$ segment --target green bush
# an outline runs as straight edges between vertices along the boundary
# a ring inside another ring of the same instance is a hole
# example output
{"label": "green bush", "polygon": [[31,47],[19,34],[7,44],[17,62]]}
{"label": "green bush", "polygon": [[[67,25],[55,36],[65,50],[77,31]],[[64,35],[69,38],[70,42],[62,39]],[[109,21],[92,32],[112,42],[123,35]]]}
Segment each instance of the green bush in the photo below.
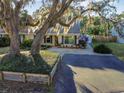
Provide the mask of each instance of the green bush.
{"label": "green bush", "polygon": [[96,45],[94,48],[94,52],[98,53],[107,54],[112,54],[112,50],[105,45],[103,44],[99,44],[101,45]]}
{"label": "green bush", "polygon": [[0,64],[0,71],[8,71],[19,72],[32,73],[36,73],[49,74],[50,70],[51,72],[52,67],[49,65],[47,63],[42,57],[41,55],[30,56],[20,55],[7,55],[3,57]]}
{"label": "green bush", "polygon": [[[27,50],[31,49],[31,46],[33,42],[34,41],[30,39],[26,39],[26,41],[25,39],[21,45],[20,44],[21,49],[29,49]],[[51,45],[41,45],[41,49],[43,50],[47,49],[51,47]]]}
{"label": "green bush", "polygon": [[10,45],[10,41],[9,37],[0,37],[0,47],[6,47]]}
{"label": "green bush", "polygon": [[29,39],[26,40],[25,39],[21,45],[21,48],[24,49],[31,49],[31,47],[33,40]]}
{"label": "green bush", "polygon": [[84,40],[79,40],[79,46],[82,48],[86,48],[87,44]]}
{"label": "green bush", "polygon": [[53,47],[51,45],[41,45],[41,49],[43,50]]}
{"label": "green bush", "polygon": [[94,35],[103,35],[105,33],[103,25],[100,25],[96,26],[89,26],[87,30],[87,34]]}

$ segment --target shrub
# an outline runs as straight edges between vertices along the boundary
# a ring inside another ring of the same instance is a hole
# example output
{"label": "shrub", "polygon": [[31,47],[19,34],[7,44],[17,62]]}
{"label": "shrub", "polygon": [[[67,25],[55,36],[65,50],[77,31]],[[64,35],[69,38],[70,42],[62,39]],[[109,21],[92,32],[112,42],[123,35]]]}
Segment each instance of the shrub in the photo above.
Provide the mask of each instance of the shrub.
{"label": "shrub", "polygon": [[10,41],[9,37],[0,37],[0,47],[6,47],[10,45]]}
{"label": "shrub", "polygon": [[79,40],[79,43],[80,47],[86,48],[87,44],[84,40]]}
{"label": "shrub", "polygon": [[112,52],[112,50],[105,45],[103,44],[101,44],[94,47],[94,52],[98,53],[107,54],[111,54]]}
{"label": "shrub", "polygon": [[53,47],[51,45],[41,45],[41,49],[43,50]]}
{"label": "shrub", "polygon": [[33,40],[29,39],[26,40],[25,39],[21,45],[21,48],[24,49],[31,49],[31,47]]}
{"label": "shrub", "polygon": [[79,39],[79,46],[82,48],[86,48],[87,44],[88,38],[85,34],[82,34]]}
{"label": "shrub", "polygon": [[49,74],[50,70],[51,72],[52,67],[49,65],[47,63],[42,57],[41,55],[30,56],[22,55],[7,55],[3,57],[0,64],[0,71],[8,71],[19,72],[32,73],[36,73]]}

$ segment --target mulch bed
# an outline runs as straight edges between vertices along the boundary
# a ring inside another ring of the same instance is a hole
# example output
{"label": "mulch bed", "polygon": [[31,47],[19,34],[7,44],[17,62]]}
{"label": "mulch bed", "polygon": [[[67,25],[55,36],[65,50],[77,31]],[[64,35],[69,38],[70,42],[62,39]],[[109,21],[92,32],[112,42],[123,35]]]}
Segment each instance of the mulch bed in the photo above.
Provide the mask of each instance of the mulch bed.
{"label": "mulch bed", "polygon": [[44,86],[39,84],[29,83],[18,82],[10,81],[0,81],[0,93],[51,93],[50,90],[51,89],[47,86]]}

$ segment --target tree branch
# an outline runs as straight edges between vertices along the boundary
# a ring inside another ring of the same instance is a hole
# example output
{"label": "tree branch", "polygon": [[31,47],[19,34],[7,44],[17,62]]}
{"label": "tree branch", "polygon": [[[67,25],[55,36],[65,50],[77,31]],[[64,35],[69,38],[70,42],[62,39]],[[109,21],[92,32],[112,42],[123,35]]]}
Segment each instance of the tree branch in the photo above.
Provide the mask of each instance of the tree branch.
{"label": "tree branch", "polygon": [[18,0],[20,1],[14,0],[15,8],[15,14],[18,14],[23,6],[27,4],[28,2],[32,1],[33,3],[33,0]]}
{"label": "tree branch", "polygon": [[4,6],[2,1],[0,0],[0,20],[3,20],[4,14],[3,16],[4,12]]}
{"label": "tree branch", "polygon": [[58,20],[58,23],[63,26],[69,27],[76,19],[80,17],[81,16],[76,16],[67,23],[65,23],[61,20]]}
{"label": "tree branch", "polygon": [[50,16],[55,13],[57,5],[58,5],[59,0],[54,0],[53,3],[52,7],[50,11]]}
{"label": "tree branch", "polygon": [[103,18],[105,20],[112,22],[113,24],[117,24],[118,22],[118,21],[113,19],[107,18],[104,16],[99,12],[98,11],[99,16]]}
{"label": "tree branch", "polygon": [[24,3],[24,0],[19,0],[21,1],[15,1],[15,14],[18,14],[20,11]]}
{"label": "tree branch", "polygon": [[68,2],[62,4],[62,6],[58,13],[57,12],[56,16],[62,17],[61,16],[70,5],[71,4],[73,0],[68,0]]}

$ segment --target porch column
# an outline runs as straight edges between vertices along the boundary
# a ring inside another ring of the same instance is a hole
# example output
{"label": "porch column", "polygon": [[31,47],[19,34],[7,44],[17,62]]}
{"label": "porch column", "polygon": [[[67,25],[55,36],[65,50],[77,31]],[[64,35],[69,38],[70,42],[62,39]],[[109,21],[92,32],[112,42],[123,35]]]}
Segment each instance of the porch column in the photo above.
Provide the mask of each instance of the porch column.
{"label": "porch column", "polygon": [[75,46],[77,43],[77,36],[75,34],[74,38],[75,42]]}
{"label": "porch column", "polygon": [[53,41],[53,36],[50,36],[50,42],[52,45]]}
{"label": "porch column", "polygon": [[62,44],[64,44],[64,36],[62,36]]}
{"label": "porch column", "polygon": [[46,43],[46,36],[44,36],[44,43]]}
{"label": "porch column", "polygon": [[55,36],[52,36],[52,43],[55,47],[56,40],[55,42]]}

